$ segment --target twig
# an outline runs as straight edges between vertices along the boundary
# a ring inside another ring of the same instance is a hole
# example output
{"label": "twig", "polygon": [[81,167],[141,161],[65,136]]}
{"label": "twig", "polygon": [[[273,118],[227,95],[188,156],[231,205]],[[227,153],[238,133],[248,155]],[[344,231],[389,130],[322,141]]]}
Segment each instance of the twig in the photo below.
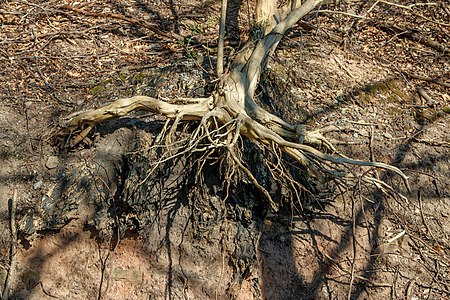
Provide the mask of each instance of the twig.
{"label": "twig", "polygon": [[370,160],[371,162],[375,161],[373,148],[374,136],[374,126],[370,126],[369,141],[368,146],[369,150],[369,154]]}
{"label": "twig", "polygon": [[15,188],[13,193],[13,197],[8,200],[8,204],[10,213],[10,232],[11,236],[10,257],[10,262],[9,271],[5,283],[2,296],[2,300],[8,300],[10,291],[10,284],[14,276],[15,270],[16,259],[17,245],[17,236],[15,218],[16,207],[17,197],[17,189]]}
{"label": "twig", "polygon": [[450,88],[450,83],[443,82],[437,79],[428,77],[422,76],[404,71],[400,71],[408,77],[416,79],[433,83],[444,86],[445,87]]}
{"label": "twig", "polygon": [[417,87],[417,89],[416,89],[419,95],[425,99],[428,103],[434,103],[434,101],[431,97],[431,96],[428,95],[421,87]]}
{"label": "twig", "polygon": [[48,296],[52,298],[59,299],[58,297],[53,295],[50,293],[45,289],[43,284],[41,280],[40,282],[40,285],[43,293]]}
{"label": "twig", "polygon": [[375,3],[379,3],[379,2],[396,7],[409,10],[410,11],[415,15],[428,21],[433,23],[448,27],[450,25],[449,23],[445,23],[430,19],[420,14],[415,12],[412,8],[415,6],[435,5],[437,5],[437,3],[418,3],[407,5],[407,6],[391,2],[383,0],[379,0]]}
{"label": "twig", "polygon": [[342,69],[346,71],[346,72],[351,78],[356,79],[358,78],[352,74],[349,69],[342,64],[334,55],[333,58],[335,61]]}
{"label": "twig", "polygon": [[[382,283],[374,282],[367,278],[356,274],[354,274],[354,278],[365,281],[373,286],[378,287],[390,287],[393,285],[386,283]],[[346,270],[341,267],[337,261],[327,254],[324,254],[324,256],[328,259],[341,271],[347,274],[350,274],[350,271]]]}
{"label": "twig", "polygon": [[121,20],[136,25],[141,26],[151,31],[160,36],[177,40],[178,41],[183,41],[184,37],[175,33],[170,32],[168,33],[161,30],[154,25],[146,21],[137,19],[114,13],[106,13],[92,12],[81,9],[79,9],[69,5],[65,5],[61,8],[66,9],[79,14],[96,17],[109,18]]}
{"label": "twig", "polygon": [[352,296],[352,287],[354,283],[355,278],[355,274],[356,254],[356,233],[355,235],[356,230],[356,226],[355,207],[355,197],[354,196],[350,198],[352,199],[351,206],[352,227],[352,251],[353,257],[350,263],[351,264],[350,277],[349,289],[348,292],[347,299],[350,300]]}
{"label": "twig", "polygon": [[[109,260],[109,273],[107,277],[107,280],[103,298],[108,300],[108,293],[110,285],[112,275],[113,271],[113,259],[115,252],[115,251],[118,246],[120,242],[120,226],[119,221],[117,216],[116,199],[117,187],[115,183],[116,182],[112,182],[110,186],[109,186],[102,180],[105,185],[109,190],[111,197],[112,206],[113,210],[117,236],[116,237],[116,242],[112,248],[110,248],[110,252],[108,256]],[[110,240],[110,243],[112,243],[114,236],[112,236]]]}
{"label": "twig", "polygon": [[408,296],[410,296],[413,285],[415,282],[415,278],[410,280],[409,280],[406,287],[405,294],[405,299],[410,299],[410,297]]}
{"label": "twig", "polygon": [[366,15],[367,15],[377,6],[380,1],[381,0],[377,0],[367,11],[365,14]]}
{"label": "twig", "polygon": [[318,11],[313,11],[310,13],[327,13],[340,14],[356,18],[364,19],[367,17],[360,15],[358,15],[346,12],[341,11],[325,10],[316,10]]}
{"label": "twig", "polygon": [[397,295],[396,287],[398,279],[399,273],[399,267],[398,265],[395,269],[394,278],[391,290],[391,299],[396,299],[398,298]]}
{"label": "twig", "polygon": [[450,55],[450,48],[443,44],[437,42],[428,37],[418,33],[412,30],[400,28],[400,27],[394,24],[385,23],[383,24],[377,24],[376,27],[386,32],[394,32],[398,36],[403,36],[439,51],[447,55]]}
{"label": "twig", "polygon": [[393,6],[410,10],[414,7],[417,6],[427,6],[425,5],[435,6],[438,4],[436,3],[416,3],[408,5],[403,5],[391,2],[390,2],[383,0],[379,0],[376,2],[380,2],[389,5]]}
{"label": "twig", "polygon": [[386,244],[390,244],[404,236],[406,232],[407,231],[403,230],[402,231],[393,237],[389,239],[386,243]]}
{"label": "twig", "polygon": [[430,234],[434,241],[437,241],[433,234],[433,233],[428,225],[428,224],[425,219],[423,211],[422,197],[420,189],[418,192],[418,198],[420,210],[421,218],[423,223],[427,230],[428,234]]}
{"label": "twig", "polygon": [[450,147],[450,143],[448,142],[442,141],[436,141],[424,139],[414,138],[412,138],[413,141],[419,143],[423,143],[431,146],[446,147]]}

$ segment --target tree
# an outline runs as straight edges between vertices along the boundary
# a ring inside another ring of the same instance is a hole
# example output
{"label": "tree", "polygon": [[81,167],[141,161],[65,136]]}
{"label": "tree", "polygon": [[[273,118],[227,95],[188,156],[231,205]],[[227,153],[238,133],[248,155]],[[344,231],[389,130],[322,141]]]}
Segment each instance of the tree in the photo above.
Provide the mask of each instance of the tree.
{"label": "tree", "polygon": [[[276,1],[258,1],[256,13],[258,24],[252,37],[233,59],[228,70],[223,70],[224,62],[223,52],[227,1],[222,0],[222,11],[218,46],[217,69],[218,84],[214,92],[208,97],[175,99],[169,102],[145,96],[138,96],[116,100],[112,103],[98,109],[76,113],[68,117],[62,132],[66,134],[81,130],[71,144],[77,144],[100,122],[124,116],[133,111],[144,110],[167,117],[169,129],[164,132],[166,142],[170,144],[173,134],[181,121],[194,121],[197,125],[188,142],[175,153],[173,157],[190,152],[200,152],[204,154],[201,159],[218,150],[229,166],[230,174],[243,173],[264,196],[270,203],[273,209],[277,210],[278,206],[268,191],[257,179],[241,160],[239,145],[242,136],[273,154],[266,161],[273,179],[287,181],[294,191],[301,191],[302,185],[292,175],[286,162],[291,160],[307,169],[308,175],[320,181],[334,180],[336,184],[344,185],[353,180],[374,184],[379,188],[392,193],[396,193],[389,185],[364,173],[359,175],[350,172],[348,166],[375,167],[391,171],[403,178],[407,186],[407,177],[396,167],[377,162],[368,162],[352,159],[338,153],[331,143],[322,135],[334,129],[325,127],[317,130],[308,130],[307,126],[287,123],[281,118],[268,112],[256,103],[255,92],[269,56],[274,52],[285,33],[303,17],[320,4],[323,0],[308,0],[300,5],[300,1],[293,1],[289,7],[277,9]],[[328,151],[336,152],[336,156],[325,153]]]}

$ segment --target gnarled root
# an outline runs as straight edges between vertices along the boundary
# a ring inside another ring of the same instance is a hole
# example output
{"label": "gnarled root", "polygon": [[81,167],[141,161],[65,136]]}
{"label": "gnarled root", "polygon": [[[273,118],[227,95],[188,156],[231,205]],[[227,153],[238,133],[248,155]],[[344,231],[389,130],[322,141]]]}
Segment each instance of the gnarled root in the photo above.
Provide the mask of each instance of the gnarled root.
{"label": "gnarled root", "polygon": [[[107,106],[73,115],[67,119],[62,132],[70,133],[80,128],[86,128],[73,141],[78,142],[92,129],[95,124],[127,115],[133,111],[143,110],[164,116],[169,119],[174,120],[172,126],[166,133],[166,143],[170,144],[172,135],[179,121],[184,120],[198,121],[199,125],[194,131],[182,151],[164,160],[189,152],[205,152],[212,151],[222,148],[229,153],[230,163],[247,176],[254,185],[268,200],[274,210],[279,209],[270,194],[256,179],[235,153],[239,137],[243,136],[256,143],[273,149],[288,156],[294,161],[305,167],[320,181],[335,180],[345,182],[354,179],[373,184],[379,188],[393,192],[392,188],[376,179],[363,174],[358,176],[342,170],[342,166],[351,165],[384,169],[399,175],[405,182],[406,186],[409,188],[406,175],[396,167],[382,163],[361,161],[342,156],[333,156],[316,149],[314,146],[321,145],[329,149],[334,149],[333,145],[318,131],[307,131],[305,126],[284,124],[283,133],[289,132],[289,139],[280,135],[274,130],[265,126],[253,119],[243,110],[237,113],[225,106],[215,107],[217,94],[207,98],[191,99],[184,104],[172,104],[150,97],[139,96],[117,100]],[[276,172],[273,176],[283,177],[292,182],[296,180],[283,168],[275,168]],[[279,154],[277,164],[282,164],[283,160]]]}

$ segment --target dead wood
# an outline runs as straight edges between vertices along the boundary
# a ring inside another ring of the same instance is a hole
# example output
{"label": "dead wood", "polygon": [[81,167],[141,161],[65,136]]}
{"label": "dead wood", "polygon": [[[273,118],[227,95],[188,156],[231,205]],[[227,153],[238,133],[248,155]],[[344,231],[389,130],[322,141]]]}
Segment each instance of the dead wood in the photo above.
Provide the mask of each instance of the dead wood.
{"label": "dead wood", "polygon": [[405,37],[413,41],[418,42],[424,45],[434,49],[446,55],[450,55],[450,48],[447,46],[437,42],[415,30],[411,29],[403,28],[394,24],[386,23],[380,23],[375,26],[388,33],[394,33],[398,37]]}
{"label": "dead wood", "polygon": [[[260,145],[270,148],[275,148],[309,170],[313,176],[322,181],[332,179],[342,184],[355,180],[371,183],[382,189],[395,193],[391,187],[383,182],[363,174],[359,175],[342,170],[341,165],[351,165],[381,168],[395,173],[402,177],[408,187],[406,175],[396,167],[377,162],[368,162],[352,159],[342,155],[333,156],[321,151],[318,147],[334,150],[333,146],[322,134],[320,130],[308,131],[305,126],[290,124],[260,107],[255,100],[255,92],[268,58],[275,50],[287,30],[317,6],[322,0],[309,0],[293,10],[273,27],[262,39],[249,41],[233,60],[230,71],[223,74],[216,91],[207,98],[195,99],[181,99],[181,104],[173,104],[150,97],[139,96],[117,100],[109,105],[93,110],[74,114],[65,120],[62,133],[72,133],[79,129],[86,130],[81,134],[86,135],[97,123],[124,116],[136,110],[145,110],[174,120],[168,138],[180,120],[192,120],[200,121],[197,130],[192,134],[190,145],[185,151],[205,151],[210,148],[197,149],[200,140],[207,139],[213,148],[224,148],[228,153],[230,163],[247,176],[269,201],[273,209],[277,211],[277,206],[271,198],[270,193],[263,188],[240,161],[236,153],[236,146],[239,136],[243,136]],[[291,176],[282,169],[273,170],[275,178],[285,178],[289,182],[293,182]],[[223,129],[226,133],[216,134]],[[226,0],[222,9],[226,9]],[[222,73],[218,67],[218,75]],[[281,164],[283,159],[279,158]]]}
{"label": "dead wood", "polygon": [[16,215],[17,189],[14,189],[13,196],[9,201],[10,219],[10,234],[11,238],[10,253],[10,258],[9,269],[6,280],[4,286],[2,296],[2,300],[6,300],[9,299],[10,289],[10,285],[15,275],[17,244],[17,235],[15,215]]}
{"label": "dead wood", "polygon": [[408,72],[402,70],[401,72],[406,75],[406,76],[411,78],[420,80],[433,83],[444,86],[445,87],[450,88],[450,84],[442,81],[438,78],[434,78],[428,77],[423,76]]}
{"label": "dead wood", "polygon": [[109,18],[124,21],[131,24],[140,26],[149,30],[162,37],[173,39],[179,41],[183,41],[184,39],[183,37],[175,33],[171,32],[166,32],[162,30],[157,26],[146,21],[137,19],[130,17],[125,16],[120,14],[112,13],[93,12],[77,8],[70,5],[63,5],[62,8],[82,15],[95,17],[100,18]]}

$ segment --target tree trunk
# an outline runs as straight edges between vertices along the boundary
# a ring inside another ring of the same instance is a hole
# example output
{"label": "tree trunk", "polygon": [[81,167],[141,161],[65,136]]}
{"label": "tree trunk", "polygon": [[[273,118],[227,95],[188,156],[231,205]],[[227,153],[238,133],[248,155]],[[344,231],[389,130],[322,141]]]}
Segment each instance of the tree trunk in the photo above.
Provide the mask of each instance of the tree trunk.
{"label": "tree trunk", "polygon": [[277,10],[277,5],[276,0],[258,0],[257,2],[255,15],[257,24],[261,24],[259,25],[264,29],[266,35],[269,32],[275,27],[277,23],[275,17]]}

